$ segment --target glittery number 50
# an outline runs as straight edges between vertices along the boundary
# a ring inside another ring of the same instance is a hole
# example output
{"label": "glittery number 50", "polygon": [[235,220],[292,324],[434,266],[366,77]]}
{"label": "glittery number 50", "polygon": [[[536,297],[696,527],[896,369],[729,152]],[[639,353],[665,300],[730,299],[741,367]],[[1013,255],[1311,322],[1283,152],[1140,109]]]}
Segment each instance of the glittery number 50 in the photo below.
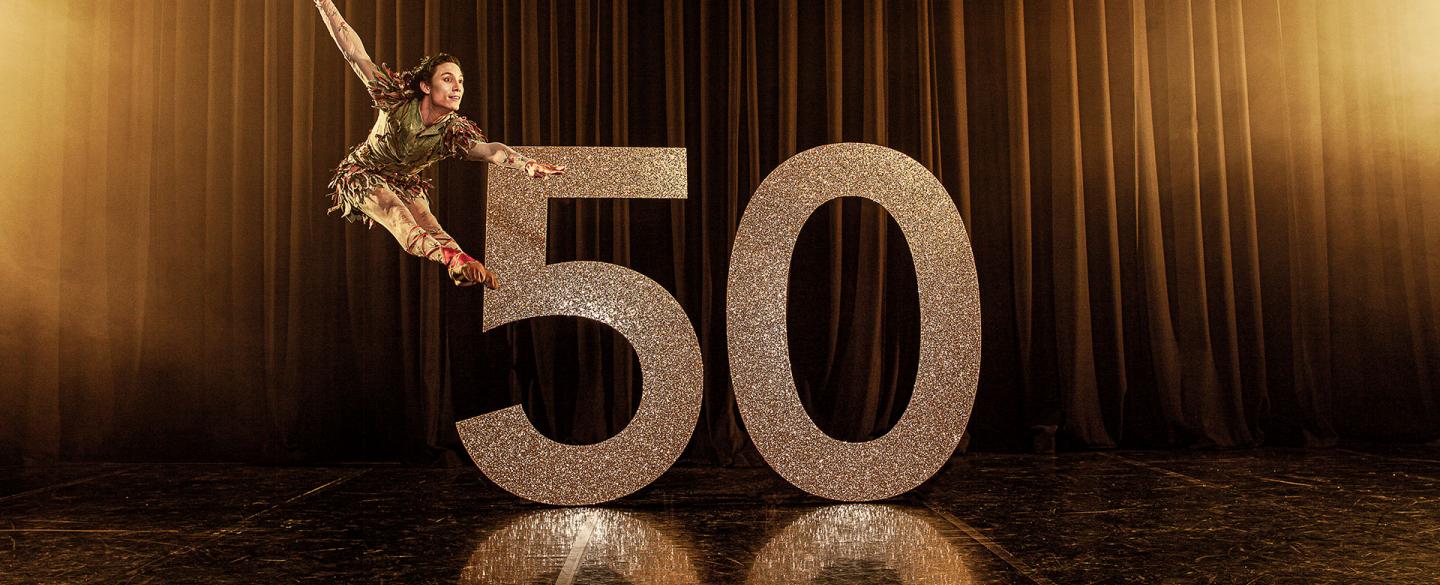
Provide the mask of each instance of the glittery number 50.
{"label": "glittery number 50", "polygon": [[686,152],[680,148],[609,148],[547,147],[523,149],[527,155],[570,168],[565,176],[539,181],[516,172],[496,171],[489,174],[485,260],[500,279],[500,289],[485,292],[483,327],[487,331],[508,323],[541,316],[572,316],[594,320],[613,328],[628,340],[638,357],[643,385],[639,408],[621,433],[593,445],[566,445],[541,436],[518,405],[457,423],[464,445],[482,471],[498,485],[516,495],[539,502],[567,505],[593,504],[622,497],[651,483],[677,460],[693,432],[702,402],[702,360],[696,334],[680,304],[657,283],[630,269],[602,262],[582,261],[546,264],[547,202],[550,198],[619,198],[686,199]]}
{"label": "glittery number 50", "polygon": [[[838,500],[863,501],[894,496],[921,484],[948,459],[961,437],[973,405],[980,351],[979,299],[973,258],[961,218],[941,184],[919,163],[896,151],[869,144],[837,144],[810,149],[786,161],[765,179],[748,204],[735,238],[727,293],[727,332],[733,386],[743,419],[760,453],[784,478],[810,493]],[[555,504],[592,504],[620,497],[649,484],[675,461],[694,429],[701,399],[702,363],[694,331],[675,299],[643,275],[617,266],[592,262],[544,263],[546,199],[559,197],[686,198],[684,149],[637,148],[532,148],[526,153],[569,166],[571,175],[549,183],[533,182],[516,173],[492,173],[489,188],[486,259],[502,280],[502,288],[485,293],[485,329],[536,316],[565,315],[590,318],[613,327],[630,341],[639,358],[644,384],[639,411],[621,434],[591,446],[562,445],[540,436],[517,406],[458,423],[463,441],[480,468],[500,486],[524,498]],[[916,385],[905,413],[889,434],[857,444],[827,437],[809,418],[799,400],[789,362],[785,316],[790,261],[802,224],[824,203],[841,196],[866,197],[887,209],[898,222],[914,257],[920,302],[921,340]]]}

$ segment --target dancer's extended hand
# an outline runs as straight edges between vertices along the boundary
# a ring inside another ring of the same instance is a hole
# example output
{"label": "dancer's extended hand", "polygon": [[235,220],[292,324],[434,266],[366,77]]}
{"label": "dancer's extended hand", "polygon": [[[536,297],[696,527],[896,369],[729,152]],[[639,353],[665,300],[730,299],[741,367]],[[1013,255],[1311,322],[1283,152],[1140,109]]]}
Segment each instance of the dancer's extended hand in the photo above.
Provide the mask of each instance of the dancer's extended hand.
{"label": "dancer's extended hand", "polygon": [[525,171],[529,177],[543,179],[551,175],[563,175],[566,170],[566,166],[559,166],[541,162],[532,159],[525,165]]}
{"label": "dancer's extended hand", "polygon": [[486,288],[493,290],[500,287],[500,281],[495,276],[495,272],[492,272],[478,261],[472,261],[458,268],[462,276],[462,280],[456,280],[455,284],[461,285],[461,287],[471,284],[484,284]]}
{"label": "dancer's extended hand", "polygon": [[494,290],[498,289],[498,279],[494,272],[482,267],[485,272],[483,283],[488,289]]}

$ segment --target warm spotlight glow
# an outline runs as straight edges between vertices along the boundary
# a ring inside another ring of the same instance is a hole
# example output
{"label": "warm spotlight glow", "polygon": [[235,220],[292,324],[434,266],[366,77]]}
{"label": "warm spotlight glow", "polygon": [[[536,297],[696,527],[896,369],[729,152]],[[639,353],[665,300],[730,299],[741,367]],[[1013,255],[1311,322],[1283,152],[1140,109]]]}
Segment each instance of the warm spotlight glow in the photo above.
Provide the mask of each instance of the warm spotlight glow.
{"label": "warm spotlight glow", "polygon": [[[61,208],[64,175],[61,161],[70,103],[64,89],[71,72],[66,61],[69,3],[37,1],[0,2],[0,71],[5,81],[0,84],[0,127],[6,135],[0,141],[0,355],[5,357],[9,374],[0,375],[0,428],[23,437],[37,429],[50,428],[59,418],[57,401],[40,399],[35,396],[59,385],[59,301]],[[50,457],[50,447],[23,453],[27,457]],[[33,353],[35,347],[50,349]]]}

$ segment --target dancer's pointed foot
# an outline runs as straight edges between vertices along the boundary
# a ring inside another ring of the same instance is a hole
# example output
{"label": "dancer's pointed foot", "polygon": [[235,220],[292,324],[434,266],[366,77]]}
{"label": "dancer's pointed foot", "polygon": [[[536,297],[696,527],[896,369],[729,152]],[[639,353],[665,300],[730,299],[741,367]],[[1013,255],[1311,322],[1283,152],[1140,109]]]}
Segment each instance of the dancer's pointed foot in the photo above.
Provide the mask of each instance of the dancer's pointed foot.
{"label": "dancer's pointed foot", "polygon": [[479,284],[483,284],[492,290],[498,288],[498,281],[493,272],[485,268],[483,264],[463,252],[459,252],[452,257],[448,263],[448,273],[455,285],[464,287]]}

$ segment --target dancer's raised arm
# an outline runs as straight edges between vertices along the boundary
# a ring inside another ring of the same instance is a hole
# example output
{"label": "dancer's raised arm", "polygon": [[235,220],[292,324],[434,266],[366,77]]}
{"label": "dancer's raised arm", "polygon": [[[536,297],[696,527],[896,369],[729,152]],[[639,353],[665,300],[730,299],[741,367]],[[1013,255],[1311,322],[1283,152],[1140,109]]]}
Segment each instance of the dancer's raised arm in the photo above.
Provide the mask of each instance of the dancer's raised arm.
{"label": "dancer's raised arm", "polygon": [[313,0],[332,37],[343,54],[346,60],[362,81],[368,84],[376,78],[377,68],[372,61],[359,37],[343,18],[331,0]]}
{"label": "dancer's raised arm", "polygon": [[520,154],[504,144],[497,142],[475,142],[466,153],[466,158],[473,161],[486,161],[496,165],[519,169],[525,171],[530,177],[539,178],[554,174],[564,174],[565,167],[544,163]]}

